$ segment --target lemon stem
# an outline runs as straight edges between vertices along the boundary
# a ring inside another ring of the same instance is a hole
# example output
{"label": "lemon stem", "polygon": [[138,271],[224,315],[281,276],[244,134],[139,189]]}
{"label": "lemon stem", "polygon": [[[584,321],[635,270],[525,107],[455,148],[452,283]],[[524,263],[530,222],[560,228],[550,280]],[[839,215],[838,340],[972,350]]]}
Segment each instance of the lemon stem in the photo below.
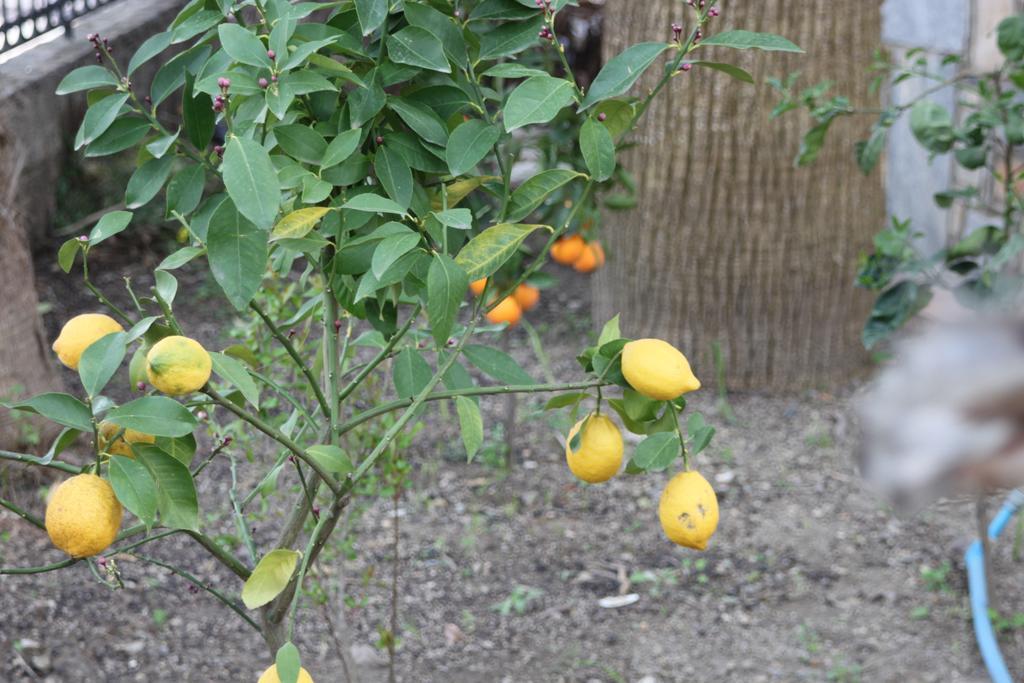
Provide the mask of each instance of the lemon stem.
{"label": "lemon stem", "polygon": [[673,413],[675,428],[679,441],[681,454],[685,470],[689,472],[690,468],[689,455],[686,446],[680,423],[680,412],[673,401],[668,401],[669,410]]}
{"label": "lemon stem", "polygon": [[330,416],[330,410],[329,405],[320,387],[319,383],[313,375],[311,370],[304,362],[289,339],[274,323],[269,316],[256,302],[252,301],[249,306],[262,320],[276,340],[281,343],[287,353],[305,377],[308,385],[312,388],[321,410],[325,417]]}

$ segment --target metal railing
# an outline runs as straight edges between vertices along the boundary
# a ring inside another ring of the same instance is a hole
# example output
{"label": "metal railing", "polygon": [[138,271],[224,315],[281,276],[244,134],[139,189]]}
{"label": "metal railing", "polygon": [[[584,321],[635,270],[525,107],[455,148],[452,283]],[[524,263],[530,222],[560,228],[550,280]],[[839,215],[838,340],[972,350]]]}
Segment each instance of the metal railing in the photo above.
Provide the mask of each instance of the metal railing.
{"label": "metal railing", "polygon": [[0,0],[0,53],[25,44],[52,31],[63,28],[66,36],[71,37],[71,21],[115,0]]}

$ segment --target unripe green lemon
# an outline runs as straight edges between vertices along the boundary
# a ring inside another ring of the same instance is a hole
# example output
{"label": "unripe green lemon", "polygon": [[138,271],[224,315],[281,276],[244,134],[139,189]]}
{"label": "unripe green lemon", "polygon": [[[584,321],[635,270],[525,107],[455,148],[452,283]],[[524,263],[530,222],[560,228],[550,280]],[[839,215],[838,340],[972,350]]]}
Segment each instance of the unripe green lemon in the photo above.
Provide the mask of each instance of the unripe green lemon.
{"label": "unripe green lemon", "polygon": [[122,326],[115,320],[109,316],[102,314],[83,314],[74,317],[65,323],[58,337],[53,343],[52,348],[64,365],[72,369],[77,369],[83,352],[91,345],[108,334],[124,331]]}
{"label": "unripe green lemon", "polygon": [[[281,680],[278,674],[276,664],[268,668],[259,678],[258,683],[281,683]],[[297,683],[314,683],[313,679],[306,669],[300,667]]]}
{"label": "unripe green lemon", "polygon": [[208,353],[198,341],[182,336],[170,336],[162,339],[151,348],[146,357],[147,363],[146,372],[150,383],[158,390],[165,394],[173,396],[188,394],[198,390],[206,384],[212,372],[212,361]]}
{"label": "unripe green lemon", "polygon": [[719,519],[719,509],[716,494],[707,480],[697,471],[684,471],[674,476],[668,483],[662,493],[659,504],[659,519],[664,532],[669,539],[679,545],[699,550],[705,550],[709,540],[716,530]]}
{"label": "unripe green lemon", "polygon": [[641,394],[655,400],[671,400],[701,387],[700,381],[695,377],[685,356],[671,344],[659,339],[642,339],[627,343],[623,349],[621,361],[623,375],[629,384]]}
{"label": "unripe green lemon", "polygon": [[[575,476],[584,481],[594,484],[609,480],[617,474],[622,464],[624,446],[620,430],[609,418],[603,415],[591,415],[589,419],[585,418],[576,423],[570,431],[566,443],[566,457],[569,468]],[[585,421],[586,425],[581,436],[577,450],[573,451],[571,447],[573,439]]]}
{"label": "unripe green lemon", "polygon": [[99,554],[112,544],[115,539],[122,520],[123,510],[108,482],[93,474],[80,474],[64,481],[52,492],[45,513],[45,527],[53,544],[71,556],[77,558],[89,557]]}

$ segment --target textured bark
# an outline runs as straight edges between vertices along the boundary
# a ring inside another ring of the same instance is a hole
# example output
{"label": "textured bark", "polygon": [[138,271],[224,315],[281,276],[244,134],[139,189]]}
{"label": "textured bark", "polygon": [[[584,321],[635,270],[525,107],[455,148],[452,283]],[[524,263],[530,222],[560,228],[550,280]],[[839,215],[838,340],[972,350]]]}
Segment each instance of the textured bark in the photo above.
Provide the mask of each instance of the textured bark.
{"label": "textured bark", "polygon": [[[594,280],[594,311],[598,324],[619,312],[628,337],[656,336],[671,340],[685,350],[703,381],[713,381],[712,344],[722,344],[729,388],[779,391],[811,387],[835,387],[860,373],[867,365],[859,334],[871,299],[852,285],[857,259],[885,218],[881,175],[863,178],[853,162],[852,145],[866,129],[867,120],[837,122],[817,163],[810,169],[795,169],[793,163],[802,135],[811,126],[807,116],[791,114],[773,122],[768,117],[777,99],[763,80],[799,69],[803,87],[827,79],[835,82],[835,92],[861,98],[867,91],[872,52],[880,41],[880,1],[838,2],[831,0],[761,0],[719,3],[724,16],[713,21],[712,32],[738,28],[782,34],[806,49],[807,55],[701,49],[699,58],[736,63],[751,71],[759,85],[755,89],[714,71],[697,68],[675,79],[653,105],[636,135],[639,146],[621,156],[621,163],[638,177],[639,207],[626,213],[609,213],[602,238],[608,246],[609,262]],[[636,42],[667,39],[672,24],[690,11],[677,0],[614,0],[606,5],[605,59]],[[648,88],[661,73],[655,65],[641,84]]]}
{"label": "textured bark", "polygon": [[[61,383],[48,348],[39,315],[32,260],[23,223],[11,208],[14,193],[19,186],[20,158],[10,140],[0,131],[0,187],[0,400],[23,398],[59,388]],[[21,432],[26,420],[32,420],[45,438],[57,432],[52,424],[31,417],[27,414],[0,410],[0,448],[14,449],[21,446]]]}

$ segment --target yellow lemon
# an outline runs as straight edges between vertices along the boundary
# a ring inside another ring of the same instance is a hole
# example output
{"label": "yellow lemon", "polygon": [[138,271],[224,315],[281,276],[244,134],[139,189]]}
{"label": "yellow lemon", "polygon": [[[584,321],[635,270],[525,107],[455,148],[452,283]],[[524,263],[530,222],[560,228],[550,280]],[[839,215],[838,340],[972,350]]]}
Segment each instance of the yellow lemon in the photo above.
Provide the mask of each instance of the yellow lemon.
{"label": "yellow lemon", "polygon": [[627,343],[623,349],[621,361],[623,375],[630,385],[640,394],[656,400],[672,400],[683,394],[699,389],[701,385],[699,380],[695,377],[685,356],[671,344],[659,339],[642,339]]}
{"label": "yellow lemon", "polygon": [[53,343],[52,348],[64,365],[72,369],[77,369],[83,352],[92,344],[108,334],[124,331],[122,326],[114,319],[104,314],[83,314],[74,317],[65,323],[58,337]]}
{"label": "yellow lemon", "polygon": [[669,539],[679,545],[699,550],[706,549],[708,541],[715,532],[719,518],[719,510],[716,494],[707,480],[697,471],[684,471],[674,476],[668,483],[662,493],[659,504],[659,519],[664,532]]}
{"label": "yellow lemon", "polygon": [[129,445],[135,443],[142,443],[151,444],[155,443],[155,436],[131,429],[125,429],[123,434],[119,438],[114,438],[122,428],[111,422],[104,421],[99,424],[100,446],[101,450],[111,454],[129,457],[135,457]]}
{"label": "yellow lemon", "polygon": [[[281,680],[277,672],[276,664],[268,668],[259,678],[258,683],[280,683]],[[314,683],[313,679],[306,669],[300,667],[299,675],[297,679],[298,683]]]}
{"label": "yellow lemon", "polygon": [[[566,444],[566,457],[569,468],[575,476],[584,481],[595,484],[609,480],[617,474],[621,466],[623,455],[623,440],[619,429],[608,417],[601,415],[593,415],[576,423],[570,431]],[[576,451],[572,451],[571,444],[573,439],[585,421],[586,426]]]}
{"label": "yellow lemon", "polygon": [[212,369],[212,361],[209,355],[199,342],[183,336],[171,336],[163,338],[151,348],[146,357],[147,363],[146,370],[149,381],[155,388],[165,394],[173,396],[187,394],[198,390],[204,386],[209,379]]}
{"label": "yellow lemon", "polygon": [[121,523],[123,511],[109,483],[94,474],[79,474],[61,483],[52,493],[45,512],[45,527],[53,544],[71,556],[77,558],[89,557],[101,553],[114,542]]}

